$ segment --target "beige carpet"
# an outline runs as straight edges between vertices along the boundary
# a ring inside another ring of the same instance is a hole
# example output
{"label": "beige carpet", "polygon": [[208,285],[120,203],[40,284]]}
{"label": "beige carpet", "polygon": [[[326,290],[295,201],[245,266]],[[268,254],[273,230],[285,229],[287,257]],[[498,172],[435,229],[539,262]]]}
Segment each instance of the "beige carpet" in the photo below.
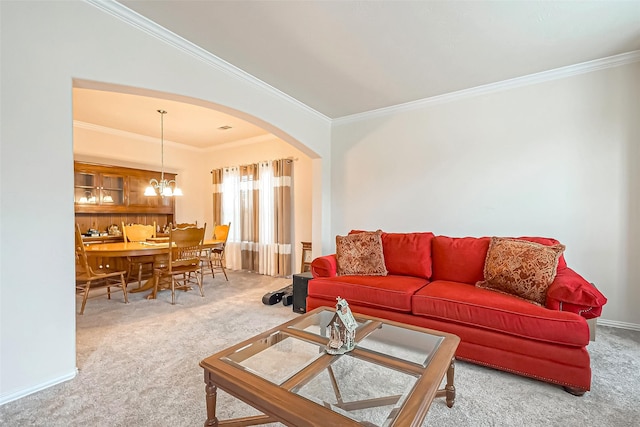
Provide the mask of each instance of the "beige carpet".
{"label": "beige carpet", "polygon": [[[290,308],[282,305],[266,306],[261,303],[262,294],[291,284],[291,279],[275,279],[254,274],[231,272],[230,281],[206,279],[204,299],[197,290],[178,293],[176,306],[170,305],[170,293],[162,292],[157,300],[145,300],[143,294],[130,294],[130,304],[124,305],[120,293],[111,301],[101,298],[89,300],[84,316],[77,316],[77,348],[79,372],[77,378],[0,407],[0,426],[201,426],[206,418],[205,412],[203,372],[198,363],[207,356],[223,348],[297,316]],[[444,426],[640,426],[640,333],[599,326],[597,340],[589,346],[593,372],[592,391],[581,397],[572,396],[557,386],[461,362],[456,365],[457,400],[453,408],[447,408],[442,398],[433,402],[424,425]],[[222,418],[255,414],[251,409],[221,391],[218,400],[218,414]]]}

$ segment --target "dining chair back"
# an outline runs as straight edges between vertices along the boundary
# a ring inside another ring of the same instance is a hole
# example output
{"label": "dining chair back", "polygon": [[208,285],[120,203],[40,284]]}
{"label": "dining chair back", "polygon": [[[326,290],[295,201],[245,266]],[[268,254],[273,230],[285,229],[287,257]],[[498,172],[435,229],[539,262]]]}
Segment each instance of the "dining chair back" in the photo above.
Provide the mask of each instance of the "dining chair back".
{"label": "dining chair back", "polygon": [[222,240],[225,242],[220,245],[222,245],[226,244],[230,228],[230,223],[228,224],[216,225],[214,228],[213,237],[217,240]]}
{"label": "dining chair back", "polygon": [[154,221],[152,225],[138,224],[132,224],[126,225],[122,221],[123,237],[126,242],[138,242],[145,241],[150,238],[156,238],[156,222]]}
{"label": "dining chair back", "polygon": [[[76,279],[76,292],[81,293],[83,298],[79,315],[83,315],[87,301],[91,289],[106,288],[107,299],[111,299],[111,292],[122,291],[124,295],[124,302],[128,303],[126,284],[124,277],[125,271],[113,271],[103,268],[93,268],[89,262],[79,225],[76,223],[75,232]],[[121,288],[112,290],[112,287],[119,287]],[[92,297],[101,295],[92,295]]]}
{"label": "dining chair back", "polygon": [[[143,242],[150,238],[156,238],[156,222],[154,221],[152,225],[138,224],[132,224],[126,225],[122,222],[123,237],[125,242]],[[128,284],[133,270],[137,270],[138,282],[138,287],[140,287],[142,283],[143,269],[144,266],[148,266],[148,269],[151,273],[153,270],[154,256],[138,256],[136,257],[127,257],[128,265],[126,280]]]}
{"label": "dining chair back", "polygon": [[202,265],[202,275],[204,276],[206,270],[210,271],[213,278],[215,278],[215,271],[223,272],[226,282],[228,279],[226,272],[225,260],[224,256],[231,223],[214,226],[213,239],[218,240],[222,240],[223,242],[210,249],[201,257]]}
{"label": "dining chair back", "polygon": [[[190,290],[189,283],[193,283],[194,278],[200,290],[201,296],[204,297],[203,289],[200,271],[200,255],[205,234],[206,224],[201,228],[194,227],[182,228],[171,228],[169,235],[169,245],[170,249],[168,259],[165,265],[161,265],[155,268],[154,289],[153,297],[156,297],[162,278],[169,278],[172,295],[172,304],[175,304],[175,289]],[[177,276],[182,281],[182,285],[176,289]],[[190,273],[194,273],[193,279]]]}
{"label": "dining chair back", "polygon": [[190,228],[197,227],[197,221],[193,222],[195,223],[178,223],[173,226],[174,229],[181,228]]}

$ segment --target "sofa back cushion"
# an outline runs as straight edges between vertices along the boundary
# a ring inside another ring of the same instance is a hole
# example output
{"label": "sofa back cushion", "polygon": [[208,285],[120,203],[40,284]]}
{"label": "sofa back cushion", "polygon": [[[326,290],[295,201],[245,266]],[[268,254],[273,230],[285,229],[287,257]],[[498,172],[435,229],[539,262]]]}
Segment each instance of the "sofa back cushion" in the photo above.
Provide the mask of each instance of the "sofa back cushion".
{"label": "sofa back cushion", "polygon": [[467,237],[455,238],[444,236],[435,236],[432,240],[432,248],[431,255],[433,260],[432,265],[433,272],[431,277],[432,281],[441,280],[471,284],[475,285],[476,282],[483,280],[484,276],[484,269],[485,261],[490,241],[490,237]]}
{"label": "sofa back cushion", "polygon": [[423,232],[419,233],[382,233],[382,241],[386,267],[390,274],[397,275],[404,275],[418,277],[427,279],[431,277],[432,271],[431,244],[434,234],[430,232]]}
{"label": "sofa back cushion", "polygon": [[[432,260],[431,255],[432,241],[434,234],[430,232],[398,233],[390,233],[382,232],[382,242],[385,265],[389,275],[403,275],[423,278],[427,279],[431,277],[432,273]],[[359,230],[352,230],[349,234],[363,233],[365,231]]]}

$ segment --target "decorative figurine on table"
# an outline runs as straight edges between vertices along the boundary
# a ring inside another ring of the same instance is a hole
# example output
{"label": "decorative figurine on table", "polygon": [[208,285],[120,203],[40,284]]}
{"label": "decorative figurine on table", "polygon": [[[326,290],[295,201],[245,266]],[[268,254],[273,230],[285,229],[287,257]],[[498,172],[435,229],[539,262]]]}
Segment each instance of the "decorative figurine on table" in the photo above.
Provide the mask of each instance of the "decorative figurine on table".
{"label": "decorative figurine on table", "polygon": [[118,225],[116,224],[112,224],[112,225],[108,227],[108,235],[113,236],[118,236],[122,235],[122,233],[119,229]]}
{"label": "decorative figurine on table", "polygon": [[355,346],[355,332],[358,325],[352,314],[347,301],[337,296],[336,313],[332,318],[328,326],[330,335],[330,338],[325,350],[328,354],[343,354],[352,350]]}

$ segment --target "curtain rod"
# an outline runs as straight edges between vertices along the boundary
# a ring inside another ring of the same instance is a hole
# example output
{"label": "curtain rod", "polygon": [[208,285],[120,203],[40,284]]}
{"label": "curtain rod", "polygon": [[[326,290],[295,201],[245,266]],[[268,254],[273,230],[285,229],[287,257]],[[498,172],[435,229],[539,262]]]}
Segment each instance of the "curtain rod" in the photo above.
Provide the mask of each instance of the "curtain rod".
{"label": "curtain rod", "polygon": [[[213,174],[213,171],[221,169],[224,169],[232,167],[242,167],[269,161],[276,161],[274,160],[262,160],[260,161],[248,164],[239,165],[231,166],[225,166],[214,169],[209,172]],[[286,160],[290,162],[293,162],[298,161],[298,157],[286,157],[288,158],[278,159],[275,160]]]}

